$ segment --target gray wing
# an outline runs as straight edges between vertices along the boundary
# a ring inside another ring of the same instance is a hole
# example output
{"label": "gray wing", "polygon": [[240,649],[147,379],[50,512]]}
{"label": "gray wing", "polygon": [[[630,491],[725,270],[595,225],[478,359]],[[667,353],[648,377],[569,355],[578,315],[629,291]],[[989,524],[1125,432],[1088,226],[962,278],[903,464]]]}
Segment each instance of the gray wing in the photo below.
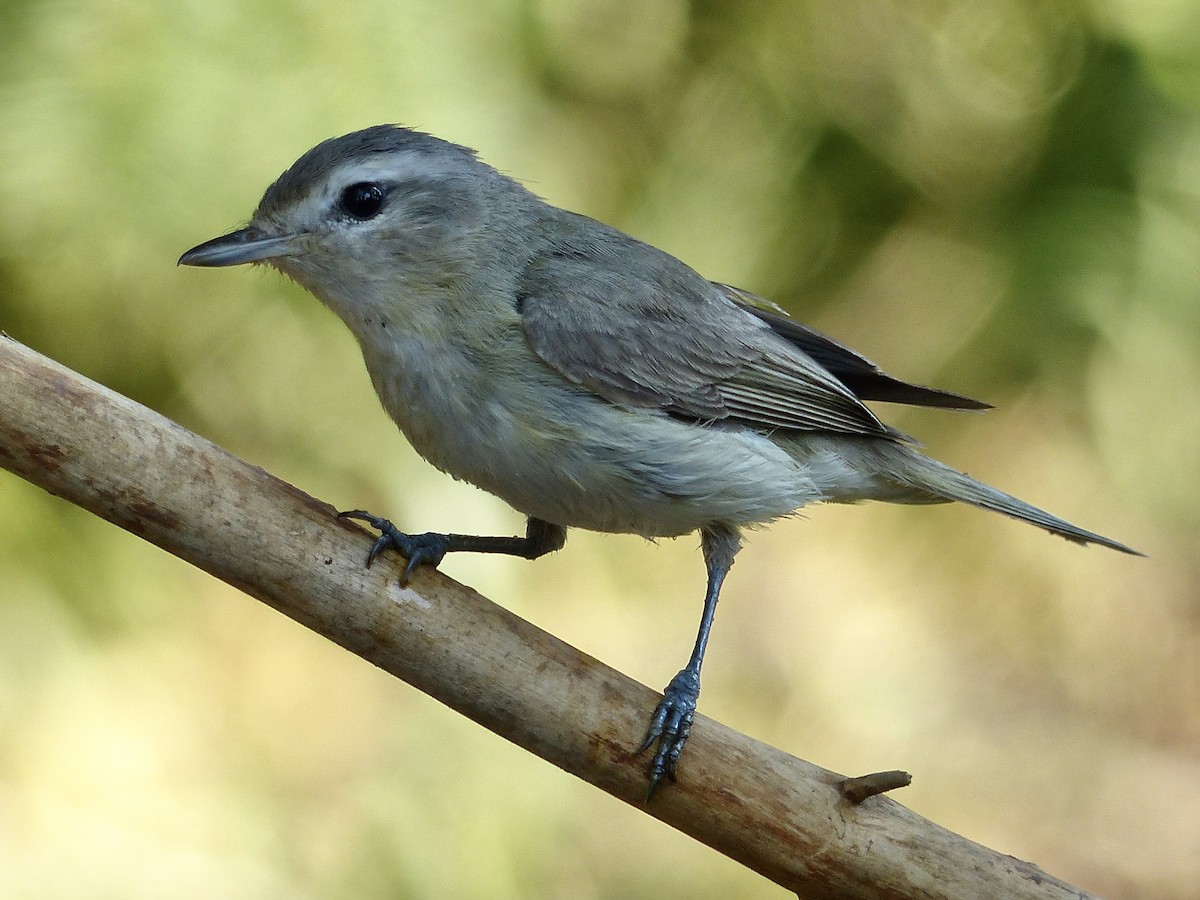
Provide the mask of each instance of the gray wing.
{"label": "gray wing", "polygon": [[832,374],[861,399],[882,401],[929,407],[982,410],[992,408],[990,404],[954,393],[905,382],[888,375],[864,356],[821,333],[790,318],[783,309],[765,299],[736,287],[713,282],[714,286],[740,306],[768,324],[771,329],[807,354]]}
{"label": "gray wing", "polygon": [[699,421],[736,420],[752,427],[827,431],[895,437],[846,386],[805,352],[774,332],[771,327],[682,263],[661,251],[588,220],[572,240],[559,239],[551,250],[531,261],[519,278],[517,297],[525,333],[534,353],[566,378],[615,403],[654,408]]}

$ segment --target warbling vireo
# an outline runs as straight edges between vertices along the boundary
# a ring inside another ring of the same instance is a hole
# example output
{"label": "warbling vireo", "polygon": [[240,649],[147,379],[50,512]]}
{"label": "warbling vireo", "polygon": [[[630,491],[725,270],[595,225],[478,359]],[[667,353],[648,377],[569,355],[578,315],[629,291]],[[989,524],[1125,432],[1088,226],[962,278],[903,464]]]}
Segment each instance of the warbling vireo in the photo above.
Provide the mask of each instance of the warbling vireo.
{"label": "warbling vireo", "polygon": [[568,527],[670,538],[699,530],[709,578],[698,635],[688,664],[670,681],[652,717],[641,750],[658,743],[650,768],[650,788],[671,777],[693,724],[703,658],[721,585],[740,547],[740,528],[784,517],[813,502],[936,503],[957,500],[1024,520],[1070,540],[1135,553],[1121,543],[1071,524],[920,454],[906,437],[881,422],[863,400],[957,409],[985,408],[980,401],[895,380],[857,353],[787,317],[780,309],[740,289],[706,280],[682,262],[609,226],[548,204],[462,147],[400,126],[377,126],[323,142],[302,156],[268,188],[248,226],[190,249],[178,262],[199,267],[266,262],[308,289],[336,313],[355,334],[382,405],[422,456],[438,468],[498,495],[529,518],[523,538],[403,533],[386,520],[358,511],[344,513],[381,531],[367,561],[391,547],[409,559],[405,575],[454,551],[505,553],[532,559],[563,547]]}

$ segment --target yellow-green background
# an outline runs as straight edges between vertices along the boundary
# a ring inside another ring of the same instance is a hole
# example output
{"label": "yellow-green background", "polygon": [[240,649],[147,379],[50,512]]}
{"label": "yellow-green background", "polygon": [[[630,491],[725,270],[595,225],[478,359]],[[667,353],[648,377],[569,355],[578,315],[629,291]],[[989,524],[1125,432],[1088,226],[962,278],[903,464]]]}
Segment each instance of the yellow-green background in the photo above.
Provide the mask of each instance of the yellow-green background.
{"label": "yellow-green background", "polygon": [[[1200,878],[1200,5],[1193,0],[1046,2],[944,0],[392,2],[2,0],[0,4],[0,329],[343,508],[367,507],[412,528],[515,534],[517,514],[422,464],[378,409],[350,335],[310,297],[266,270],[178,270],[179,252],[245,221],[267,183],[317,140],[377,122],[400,121],[469,145],[553,202],[593,215],[670,250],[707,275],[765,294],[904,377],[980,396],[1000,406],[986,416],[880,408],[942,459],[1150,554],[1148,561],[1073,545],[969,508],[820,508],[752,536],[726,589],[707,666],[702,712],[839,772],[905,767],[916,779],[897,799],[946,826],[1110,897],[1192,897]],[[784,897],[768,882],[513,747],[206,575],[9,475],[0,472],[0,896],[17,898]],[[704,575],[695,539],[661,542],[574,533],[564,551],[538,563],[458,556],[443,567],[525,617],[657,688],[675,672],[690,648]]]}

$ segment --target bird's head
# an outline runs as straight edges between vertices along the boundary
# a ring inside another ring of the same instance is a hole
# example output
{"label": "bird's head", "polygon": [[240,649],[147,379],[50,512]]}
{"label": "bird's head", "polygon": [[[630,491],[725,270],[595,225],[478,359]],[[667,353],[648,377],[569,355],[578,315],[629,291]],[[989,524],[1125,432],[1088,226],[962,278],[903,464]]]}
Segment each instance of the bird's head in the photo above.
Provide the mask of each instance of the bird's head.
{"label": "bird's head", "polygon": [[213,267],[265,262],[297,281],[342,314],[383,291],[391,296],[420,287],[453,288],[469,277],[477,236],[490,231],[496,212],[520,207],[523,189],[479,160],[472,150],[417,131],[393,125],[380,125],[324,141],[303,155],[268,188],[247,226],[196,246],[182,255],[180,265]]}

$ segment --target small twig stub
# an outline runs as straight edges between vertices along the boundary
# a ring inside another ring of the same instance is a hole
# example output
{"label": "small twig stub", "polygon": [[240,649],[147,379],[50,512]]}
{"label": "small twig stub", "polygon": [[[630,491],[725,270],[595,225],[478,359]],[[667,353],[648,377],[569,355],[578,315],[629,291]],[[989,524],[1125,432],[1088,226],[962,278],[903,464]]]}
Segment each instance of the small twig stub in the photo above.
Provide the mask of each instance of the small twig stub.
{"label": "small twig stub", "polygon": [[912,777],[909,773],[898,770],[889,770],[845,779],[837,784],[839,792],[852,804],[859,804],[869,797],[899,788],[911,785]]}

